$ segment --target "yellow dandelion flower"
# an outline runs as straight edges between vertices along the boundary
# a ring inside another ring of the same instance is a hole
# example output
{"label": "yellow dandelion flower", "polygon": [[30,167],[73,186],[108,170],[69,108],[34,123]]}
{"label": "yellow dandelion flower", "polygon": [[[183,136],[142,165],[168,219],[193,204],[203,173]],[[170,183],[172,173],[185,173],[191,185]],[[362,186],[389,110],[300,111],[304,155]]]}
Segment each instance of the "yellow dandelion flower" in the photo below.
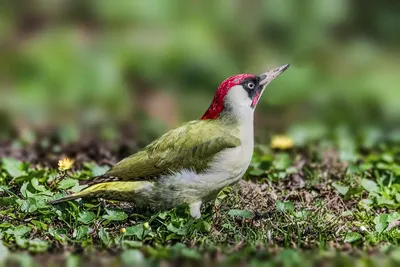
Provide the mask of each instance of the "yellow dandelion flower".
{"label": "yellow dandelion flower", "polygon": [[121,234],[125,234],[126,232],[126,228],[121,228],[120,231]]}
{"label": "yellow dandelion flower", "polygon": [[74,162],[75,161],[69,158],[64,158],[58,161],[58,167],[59,171],[66,171],[70,169],[71,169],[72,166]]}
{"label": "yellow dandelion flower", "polygon": [[294,146],[294,142],[293,139],[288,136],[284,135],[277,135],[272,137],[271,144],[270,143],[271,148],[275,149],[279,149],[283,150],[292,148]]}

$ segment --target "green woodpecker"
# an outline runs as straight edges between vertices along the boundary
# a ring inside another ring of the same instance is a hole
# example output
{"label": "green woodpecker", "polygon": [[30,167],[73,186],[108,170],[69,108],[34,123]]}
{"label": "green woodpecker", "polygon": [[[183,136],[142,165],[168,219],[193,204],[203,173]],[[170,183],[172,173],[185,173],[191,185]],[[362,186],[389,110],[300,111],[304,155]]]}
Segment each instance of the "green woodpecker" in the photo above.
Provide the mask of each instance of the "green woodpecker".
{"label": "green woodpecker", "polygon": [[80,192],[69,195],[51,202],[53,204],[80,198],[93,197],[115,200],[133,202],[138,206],[149,206],[156,209],[168,209],[179,205],[186,204],[190,207],[190,214],[195,218],[201,218],[200,208],[202,203],[215,199],[220,190],[239,181],[247,170],[252,157],[254,144],[253,135],[253,120],[254,110],[266,86],[290,66],[288,64],[258,75],[241,74],[230,77],[223,82],[217,90],[210,106],[200,120],[192,121],[168,132],[157,139],[140,151],[120,161],[103,175],[92,178],[81,183],[89,186]]}

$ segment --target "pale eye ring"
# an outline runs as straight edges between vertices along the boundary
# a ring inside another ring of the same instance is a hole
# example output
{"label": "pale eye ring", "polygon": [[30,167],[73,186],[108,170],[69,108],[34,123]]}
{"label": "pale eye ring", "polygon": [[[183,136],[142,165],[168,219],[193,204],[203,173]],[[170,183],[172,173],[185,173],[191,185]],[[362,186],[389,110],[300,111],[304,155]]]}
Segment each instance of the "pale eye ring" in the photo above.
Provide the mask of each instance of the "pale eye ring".
{"label": "pale eye ring", "polygon": [[247,87],[250,89],[254,89],[255,85],[253,82],[248,82]]}

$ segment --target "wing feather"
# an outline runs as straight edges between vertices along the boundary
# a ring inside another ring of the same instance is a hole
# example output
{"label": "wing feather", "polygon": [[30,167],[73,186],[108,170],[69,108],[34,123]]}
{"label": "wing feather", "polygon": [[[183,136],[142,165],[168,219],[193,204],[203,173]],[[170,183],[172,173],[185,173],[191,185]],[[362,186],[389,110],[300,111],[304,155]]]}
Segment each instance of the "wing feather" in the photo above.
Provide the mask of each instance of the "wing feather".
{"label": "wing feather", "polygon": [[226,126],[222,125],[216,121],[204,121],[201,120],[188,123],[180,127],[170,131],[154,141],[142,150],[120,161],[105,174],[99,177],[95,177],[82,183],[91,185],[110,180],[115,181],[134,181],[154,179],[164,174],[170,173],[184,169],[192,169],[199,173],[205,170],[210,162],[217,153],[225,149],[236,147],[240,145],[240,139],[228,132]]}

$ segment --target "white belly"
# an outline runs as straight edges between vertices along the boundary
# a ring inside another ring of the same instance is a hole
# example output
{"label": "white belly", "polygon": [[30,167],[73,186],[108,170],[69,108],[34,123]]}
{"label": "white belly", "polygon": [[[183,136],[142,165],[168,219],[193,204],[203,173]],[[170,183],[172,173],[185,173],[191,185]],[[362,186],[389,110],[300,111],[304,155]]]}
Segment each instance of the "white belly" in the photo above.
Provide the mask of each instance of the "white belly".
{"label": "white belly", "polygon": [[253,145],[247,145],[225,150],[217,155],[215,162],[203,173],[197,174],[195,171],[186,169],[160,179],[159,187],[164,189],[157,193],[164,196],[162,201],[169,206],[173,206],[185,203],[192,203],[200,200],[205,202],[215,198],[219,191],[225,187],[233,184],[237,182],[242,178],[250,163],[253,151]]}
{"label": "white belly", "polygon": [[158,199],[157,203],[152,203],[155,205],[175,206],[185,203],[205,202],[214,199],[220,190],[239,181],[243,176],[249,166],[252,156],[254,147],[253,134],[253,126],[251,120],[248,125],[243,125],[243,128],[239,130],[239,136],[241,140],[241,145],[237,147],[227,149],[217,154],[212,163],[204,173],[197,173],[193,170],[185,169],[170,175],[164,177],[160,179],[156,186],[152,187],[151,199]]}

